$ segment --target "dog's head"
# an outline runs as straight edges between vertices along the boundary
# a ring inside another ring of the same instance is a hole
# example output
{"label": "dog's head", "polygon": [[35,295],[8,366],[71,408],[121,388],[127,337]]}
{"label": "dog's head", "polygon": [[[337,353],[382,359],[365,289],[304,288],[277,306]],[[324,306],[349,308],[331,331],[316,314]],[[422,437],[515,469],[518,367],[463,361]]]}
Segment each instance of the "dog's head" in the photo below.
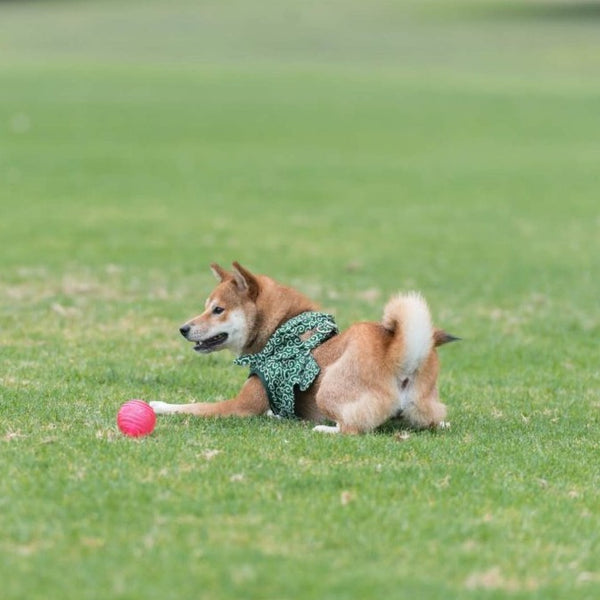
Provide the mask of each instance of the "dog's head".
{"label": "dog's head", "polygon": [[189,341],[195,343],[194,350],[201,353],[208,353],[219,350],[228,349],[239,354],[248,343],[248,339],[256,321],[257,309],[255,302],[259,292],[259,284],[257,278],[235,261],[232,271],[228,272],[217,264],[211,264],[211,270],[220,282],[206,300],[204,312],[186,323],[180,329],[181,334]]}

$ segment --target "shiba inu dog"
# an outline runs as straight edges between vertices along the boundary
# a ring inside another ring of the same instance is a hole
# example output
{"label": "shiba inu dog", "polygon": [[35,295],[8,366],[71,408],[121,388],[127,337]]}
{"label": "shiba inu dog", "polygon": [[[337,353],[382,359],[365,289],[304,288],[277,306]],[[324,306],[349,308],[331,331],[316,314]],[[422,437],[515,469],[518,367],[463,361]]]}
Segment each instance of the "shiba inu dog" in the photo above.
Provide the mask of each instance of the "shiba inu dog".
{"label": "shiba inu dog", "polygon": [[317,305],[297,290],[280,284],[267,276],[253,274],[235,261],[230,272],[214,263],[211,268],[219,282],[206,301],[204,312],[182,325],[180,331],[184,338],[194,344],[193,349],[202,354],[227,349],[240,356],[237,363],[250,365],[250,375],[236,397],[225,401],[183,404],[150,403],[157,414],[186,413],[204,417],[236,415],[242,417],[273,413],[314,421],[319,432],[356,434],[371,431],[392,418],[402,418],[410,426],[417,429],[445,427],[446,407],[439,399],[437,383],[439,364],[436,348],[457,338],[433,326],[429,309],[423,297],[415,292],[394,296],[385,306],[381,322],[360,322],[339,333],[331,316],[318,312]]}

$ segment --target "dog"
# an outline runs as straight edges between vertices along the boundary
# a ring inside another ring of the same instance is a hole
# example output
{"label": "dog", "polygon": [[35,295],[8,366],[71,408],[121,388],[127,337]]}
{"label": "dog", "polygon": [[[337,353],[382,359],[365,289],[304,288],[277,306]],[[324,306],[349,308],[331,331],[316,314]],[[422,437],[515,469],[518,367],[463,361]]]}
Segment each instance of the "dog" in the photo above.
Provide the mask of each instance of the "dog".
{"label": "dog", "polygon": [[[400,294],[391,298],[384,308],[382,322],[359,322],[339,334],[331,316],[318,312],[318,306],[303,294],[264,275],[255,275],[235,261],[230,272],[213,263],[210,268],[219,282],[206,301],[204,312],[182,325],[179,331],[198,353],[204,354],[227,349],[240,356],[237,363],[251,365],[250,375],[235,398],[217,402],[178,404],[150,402],[156,414],[184,413],[203,417],[226,416],[247,417],[279,412],[316,423],[314,430],[326,433],[359,434],[372,431],[391,419],[400,418],[413,429],[441,428],[446,425],[446,406],[439,400],[437,383],[439,368],[437,346],[459,339],[433,326],[428,304],[419,293]],[[279,339],[285,339],[300,352],[300,367],[296,368],[286,349],[275,365],[275,384],[267,376],[273,369],[255,362],[266,354],[276,355]],[[271,384],[277,392],[283,390],[284,404],[288,403],[291,389],[293,408],[274,407]],[[304,376],[307,370],[312,373],[311,377]],[[303,325],[306,315],[310,319]]]}

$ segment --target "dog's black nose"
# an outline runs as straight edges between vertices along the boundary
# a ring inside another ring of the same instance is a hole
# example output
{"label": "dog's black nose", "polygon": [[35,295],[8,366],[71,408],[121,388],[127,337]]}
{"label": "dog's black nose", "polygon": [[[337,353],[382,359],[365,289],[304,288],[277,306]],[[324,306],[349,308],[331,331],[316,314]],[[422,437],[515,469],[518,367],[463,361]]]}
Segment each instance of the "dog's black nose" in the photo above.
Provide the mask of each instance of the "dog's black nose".
{"label": "dog's black nose", "polygon": [[187,324],[186,324],[181,327],[180,328],[180,332],[182,335],[183,336],[187,338],[187,336],[191,328],[191,326]]}

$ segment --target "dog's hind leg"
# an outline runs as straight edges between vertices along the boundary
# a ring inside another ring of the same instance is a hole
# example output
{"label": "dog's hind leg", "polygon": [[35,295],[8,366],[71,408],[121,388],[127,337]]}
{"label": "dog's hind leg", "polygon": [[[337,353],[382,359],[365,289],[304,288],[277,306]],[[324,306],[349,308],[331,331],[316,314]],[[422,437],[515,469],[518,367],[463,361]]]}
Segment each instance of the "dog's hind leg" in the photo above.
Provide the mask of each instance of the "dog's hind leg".
{"label": "dog's hind leg", "polygon": [[313,427],[313,431],[322,433],[331,434],[335,434],[340,433],[340,429],[339,425],[336,424],[335,426],[320,425]]}
{"label": "dog's hind leg", "polygon": [[357,361],[352,356],[348,359],[342,359],[325,370],[316,393],[316,403],[319,410],[324,417],[335,423],[335,427],[319,425],[313,431],[324,433],[337,433],[354,435],[368,432],[378,427],[390,417],[393,412],[394,390],[391,384],[393,380],[389,377],[385,380],[376,382],[371,381],[361,373],[359,368],[354,367]]}
{"label": "dog's hind leg", "polygon": [[337,423],[334,426],[320,425],[314,427],[313,431],[321,433],[330,434],[338,434],[338,433],[350,435],[355,435],[363,433],[367,430],[354,426],[343,423]]}
{"label": "dog's hind leg", "polygon": [[268,411],[269,407],[268,398],[260,380],[256,377],[251,377],[246,382],[238,395],[233,399],[217,402],[178,404],[171,404],[159,401],[149,402],[156,415],[175,414],[189,414],[203,417],[236,416],[242,417],[262,415]]}

